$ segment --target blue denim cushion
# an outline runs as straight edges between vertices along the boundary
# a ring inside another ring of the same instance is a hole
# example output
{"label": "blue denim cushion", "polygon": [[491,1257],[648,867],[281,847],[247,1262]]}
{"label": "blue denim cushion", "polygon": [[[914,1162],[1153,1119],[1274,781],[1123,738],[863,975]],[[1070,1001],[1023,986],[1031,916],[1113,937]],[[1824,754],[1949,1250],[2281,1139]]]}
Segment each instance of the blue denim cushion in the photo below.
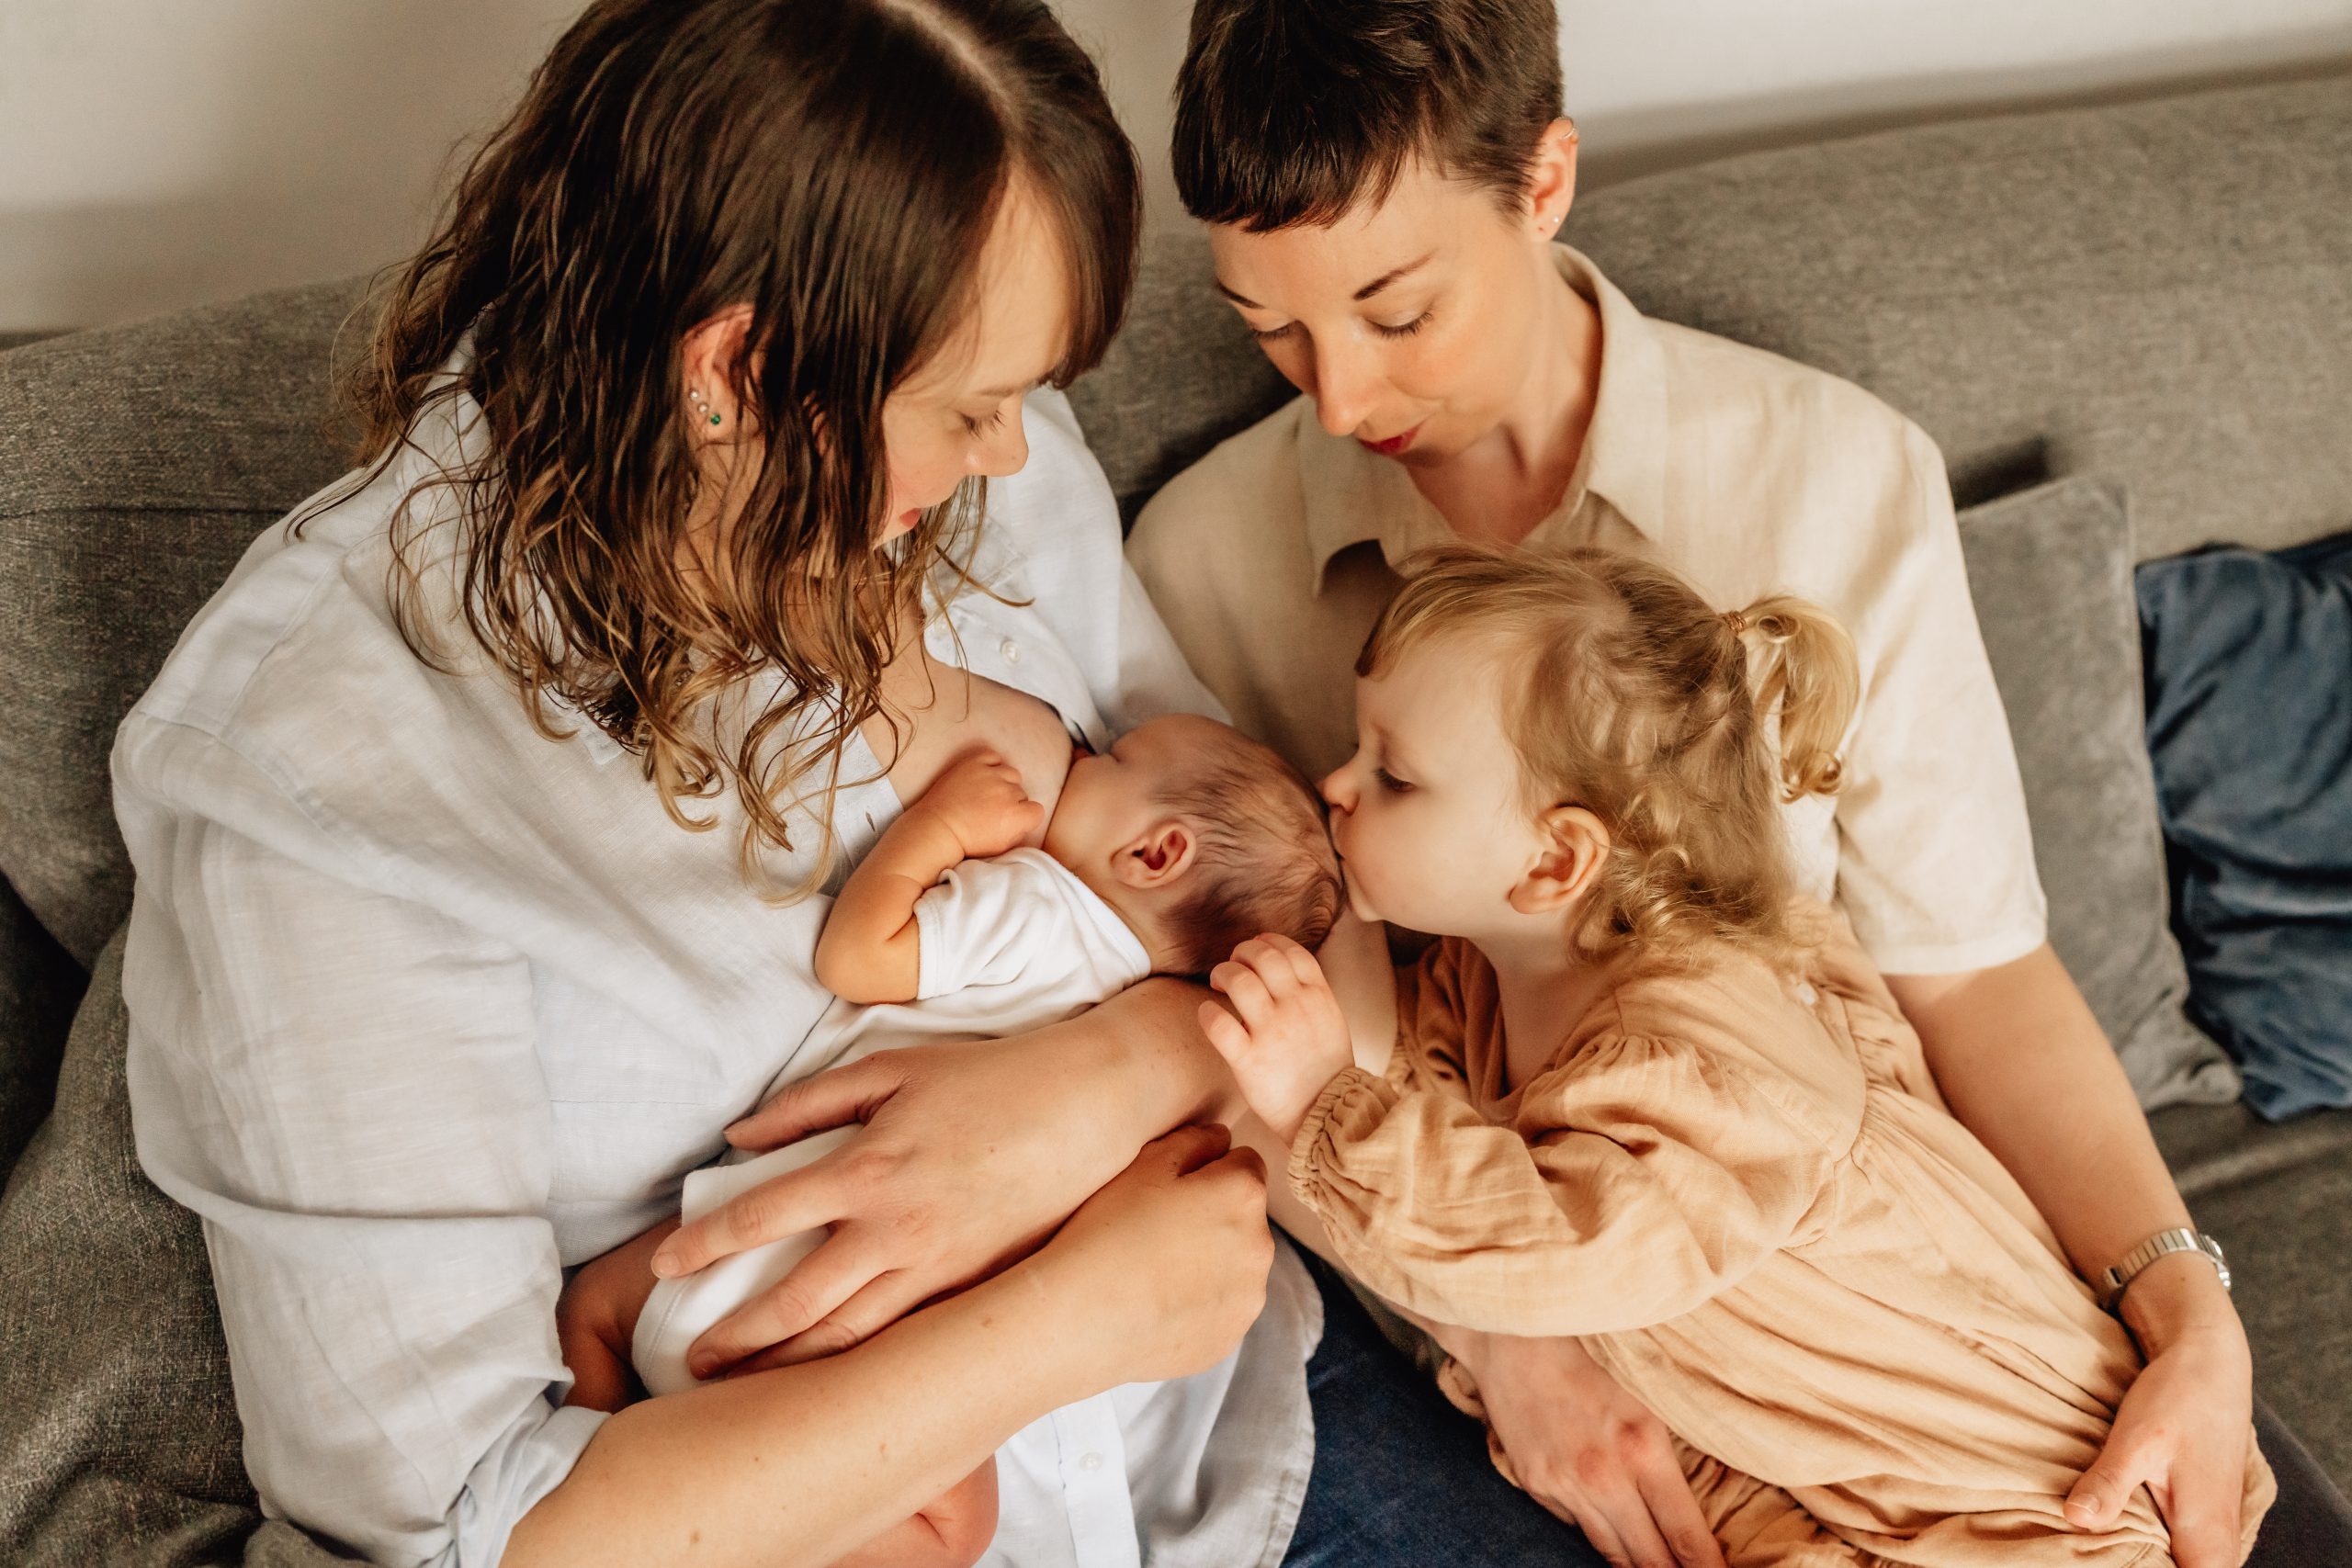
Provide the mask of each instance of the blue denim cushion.
{"label": "blue denim cushion", "polygon": [[2147,733],[2174,888],[2174,916],[2191,979],[2191,1014],[2240,1061],[2248,1103],[2272,1120],[2318,1107],[2352,1105],[2352,534],[2276,554],[2223,548],[2142,566],[2137,578],[2147,692]]}

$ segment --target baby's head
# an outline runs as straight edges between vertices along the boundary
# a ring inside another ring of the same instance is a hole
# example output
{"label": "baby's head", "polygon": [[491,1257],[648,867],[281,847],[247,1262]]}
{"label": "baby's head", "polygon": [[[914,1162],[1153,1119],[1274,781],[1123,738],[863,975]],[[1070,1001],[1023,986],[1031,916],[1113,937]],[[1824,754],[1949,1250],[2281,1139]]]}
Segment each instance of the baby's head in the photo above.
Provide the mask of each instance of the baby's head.
{"label": "baby's head", "polygon": [[1598,549],[1547,556],[1453,545],[1415,557],[1404,586],[1375,626],[1357,663],[1359,750],[1323,784],[1357,913],[1435,933],[1523,944],[1561,930],[1573,954],[1596,961],[1630,946],[1668,957],[1710,939],[1775,950],[1792,941],[1780,802],[1838,788],[1839,744],[1860,687],[1851,643],[1831,616],[1798,600],[1773,596],[1733,615],[1716,612],[1667,569]]}
{"label": "baby's head", "polygon": [[1277,931],[1314,949],[1329,931],[1344,898],[1322,810],[1311,784],[1272,750],[1224,724],[1196,715],[1170,715],[1143,724],[1118,739],[1107,752],[1081,755],[1072,764],[1046,829],[1044,848],[1120,910],[1151,951],[1158,973],[1203,974],[1253,935]]}

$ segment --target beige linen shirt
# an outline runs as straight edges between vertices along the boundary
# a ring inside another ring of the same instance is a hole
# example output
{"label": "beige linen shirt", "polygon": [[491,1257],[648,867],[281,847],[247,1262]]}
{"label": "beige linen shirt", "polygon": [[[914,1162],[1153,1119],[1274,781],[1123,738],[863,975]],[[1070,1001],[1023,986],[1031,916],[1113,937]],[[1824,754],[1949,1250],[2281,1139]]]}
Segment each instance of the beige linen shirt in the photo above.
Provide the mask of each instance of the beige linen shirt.
{"label": "beige linen shirt", "polygon": [[[1889,974],[1958,973],[1989,966],[2029,953],[2045,940],[2045,913],[2014,751],[1972,608],[1944,467],[1935,446],[1910,422],[1856,386],[1750,346],[1644,316],[1577,251],[1555,247],[1563,279],[1598,307],[1603,349],[1593,415],[1582,456],[1559,504],[1525,539],[1531,550],[1597,545],[1645,555],[1677,570],[1719,609],[1742,608],[1772,591],[1793,592],[1838,615],[1858,645],[1864,700],[1845,748],[1846,784],[1835,799],[1811,796],[1785,811],[1801,888],[1842,906],[1872,959]],[[1416,548],[1454,536],[1401,466],[1321,428],[1304,397],[1216,447],[1147,505],[1128,544],[1129,558],[1189,662],[1242,727],[1317,778],[1354,749],[1352,660],[1398,581],[1394,566]]]}

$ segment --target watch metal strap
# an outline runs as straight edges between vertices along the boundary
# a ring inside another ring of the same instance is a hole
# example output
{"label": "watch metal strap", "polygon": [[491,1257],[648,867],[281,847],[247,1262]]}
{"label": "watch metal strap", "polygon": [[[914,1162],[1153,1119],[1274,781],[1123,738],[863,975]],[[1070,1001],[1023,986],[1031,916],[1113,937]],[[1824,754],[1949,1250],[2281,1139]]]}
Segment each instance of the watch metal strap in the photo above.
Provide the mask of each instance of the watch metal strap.
{"label": "watch metal strap", "polygon": [[2225,1292],[2232,1285],[2231,1272],[2220,1245],[2211,1236],[2188,1227],[2176,1227],[2158,1232],[2132,1249],[2120,1263],[2102,1271],[2098,1282],[2101,1307],[2112,1311],[2133,1279],[2160,1258],[2177,1252],[2199,1252],[2214,1265]]}

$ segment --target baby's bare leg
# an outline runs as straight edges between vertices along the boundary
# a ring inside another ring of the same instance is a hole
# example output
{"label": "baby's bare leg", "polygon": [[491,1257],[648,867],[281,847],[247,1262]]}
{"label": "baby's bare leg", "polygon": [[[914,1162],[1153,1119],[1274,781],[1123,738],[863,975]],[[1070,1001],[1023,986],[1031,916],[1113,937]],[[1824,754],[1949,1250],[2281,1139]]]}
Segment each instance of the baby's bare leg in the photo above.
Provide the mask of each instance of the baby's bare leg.
{"label": "baby's bare leg", "polygon": [[986,1551],[995,1534],[998,1517],[998,1495],[993,1456],[957,1484],[909,1518],[893,1527],[846,1557],[838,1560],[832,1568],[971,1568]]}
{"label": "baby's bare leg", "polygon": [[563,1403],[613,1413],[641,1395],[630,1355],[637,1321],[658,1281],[651,1271],[651,1257],[661,1243],[681,1222],[674,1216],[579,1269],[559,1299],[557,1313],[560,1348],[574,1382]]}

